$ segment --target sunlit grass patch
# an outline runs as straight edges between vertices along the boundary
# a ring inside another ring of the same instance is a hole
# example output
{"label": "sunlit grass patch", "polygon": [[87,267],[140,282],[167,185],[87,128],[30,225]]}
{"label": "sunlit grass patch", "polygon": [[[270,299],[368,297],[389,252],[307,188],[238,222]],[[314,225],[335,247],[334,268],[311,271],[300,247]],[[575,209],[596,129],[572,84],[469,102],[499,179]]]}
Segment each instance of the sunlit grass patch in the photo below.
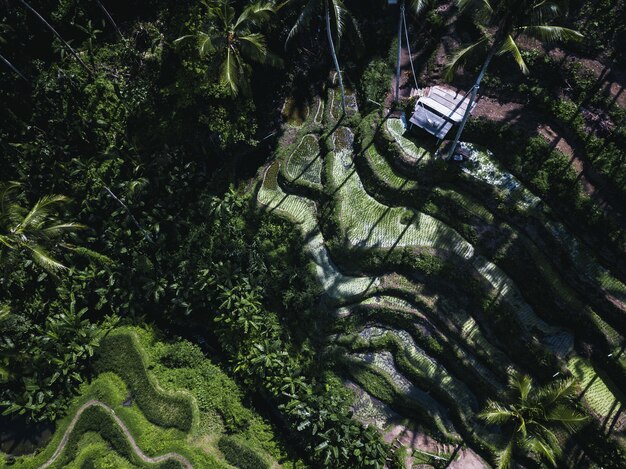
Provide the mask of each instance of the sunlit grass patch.
{"label": "sunlit grass patch", "polygon": [[377,201],[366,192],[353,164],[347,165],[341,157],[335,154],[330,154],[327,160],[329,167],[329,180],[328,189],[331,190],[338,207],[338,216],[346,237],[356,246],[367,248],[379,247],[388,248],[395,246],[424,246],[445,249],[467,258],[473,255],[473,247],[452,229],[434,218],[423,213],[400,207],[389,207]]}
{"label": "sunlit grass patch", "polygon": [[432,153],[425,148],[418,146],[414,140],[409,138],[405,135],[406,129],[401,119],[391,118],[386,120],[384,125],[386,130],[395,141],[405,155],[412,161],[416,163],[420,162],[424,163],[432,158]]}
{"label": "sunlit grass patch", "polygon": [[275,162],[266,170],[263,182],[257,195],[258,202],[264,206],[270,212],[283,217],[297,224],[305,235],[316,229],[317,225],[315,203],[309,199],[299,196],[285,193],[280,187],[277,181],[277,176],[280,166],[280,162]]}
{"label": "sunlit grass patch", "polygon": [[417,182],[410,180],[395,173],[383,156],[377,151],[376,146],[372,143],[366,148],[365,155],[368,163],[377,177],[387,185],[393,189],[398,190],[409,190],[416,189],[418,186]]}
{"label": "sunlit grass patch", "polygon": [[579,357],[574,357],[568,363],[568,367],[577,379],[579,385],[582,390],[582,398],[589,406],[593,412],[610,423],[620,410],[623,402],[626,402],[625,397],[622,391],[617,397],[611,389],[619,392],[615,385],[611,383],[607,377],[597,373],[591,363],[584,359]]}
{"label": "sunlit grass patch", "polygon": [[293,152],[288,156],[285,168],[285,172],[288,179],[292,182],[296,183],[300,180],[310,183],[317,187],[321,188],[321,174],[322,166],[319,143],[316,135],[308,134],[303,137]]}

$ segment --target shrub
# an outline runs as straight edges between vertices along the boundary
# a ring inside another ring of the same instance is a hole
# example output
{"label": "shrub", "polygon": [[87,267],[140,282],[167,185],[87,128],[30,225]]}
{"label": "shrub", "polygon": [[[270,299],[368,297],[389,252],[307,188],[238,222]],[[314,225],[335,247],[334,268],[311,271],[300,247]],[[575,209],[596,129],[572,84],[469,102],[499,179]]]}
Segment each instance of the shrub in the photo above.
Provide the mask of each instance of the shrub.
{"label": "shrub", "polygon": [[200,366],[205,360],[204,354],[202,352],[199,347],[187,341],[180,341],[168,345],[159,360],[168,368],[194,368]]}
{"label": "shrub", "polygon": [[66,447],[61,457],[58,462],[58,467],[64,467],[78,455],[81,449],[79,444],[83,435],[88,432],[96,432],[120,455],[132,462],[136,462],[138,458],[125,436],[122,430],[105,410],[100,407],[90,407],[84,411],[69,437]]}
{"label": "shrub", "polygon": [[190,398],[182,395],[169,395],[157,390],[147,374],[143,357],[138,349],[133,336],[127,333],[108,335],[102,342],[95,365],[96,371],[100,373],[110,371],[120,376],[127,385],[133,397],[148,420],[159,426],[166,427],[174,427],[186,432],[191,429],[193,418],[193,412]]}
{"label": "shrub", "polygon": [[368,65],[361,80],[360,89],[364,108],[370,108],[374,105],[369,100],[379,103],[383,103],[389,90],[390,74],[389,68],[385,61],[379,58],[374,58]]}
{"label": "shrub", "polygon": [[[116,453],[139,467],[154,467],[158,469],[181,469],[181,463],[175,460],[170,459],[155,465],[144,463],[135,452],[123,431],[109,413],[101,407],[93,406],[84,411],[70,435],[64,451],[53,467],[66,467],[80,455],[83,450],[83,436],[90,431],[101,436]],[[82,467],[95,467],[93,459],[88,459]]]}
{"label": "shrub", "polygon": [[241,441],[240,437],[234,436],[225,436],[221,438],[218,443],[218,447],[222,452],[228,463],[240,469],[268,469],[271,467],[267,460],[260,454]]}

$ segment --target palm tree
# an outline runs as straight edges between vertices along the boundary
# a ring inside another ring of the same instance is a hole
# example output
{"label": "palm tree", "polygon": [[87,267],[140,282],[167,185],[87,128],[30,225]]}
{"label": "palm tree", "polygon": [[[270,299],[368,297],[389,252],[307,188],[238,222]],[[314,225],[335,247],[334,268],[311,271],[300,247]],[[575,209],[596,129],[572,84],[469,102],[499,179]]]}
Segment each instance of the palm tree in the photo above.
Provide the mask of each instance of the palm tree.
{"label": "palm tree", "polygon": [[301,30],[310,25],[313,19],[322,11],[324,12],[326,32],[330,50],[339,82],[341,97],[341,105],[343,114],[346,114],[345,101],[345,91],[342,74],[340,68],[337,56],[337,47],[335,45],[335,36],[338,44],[340,42],[344,32],[345,19],[349,20],[360,39],[360,34],[359,30],[354,19],[345,6],[343,0],[301,0],[305,3],[299,16],[296,22],[290,31],[286,41],[286,46]]}
{"label": "palm tree", "polygon": [[545,0],[455,0],[461,12],[472,12],[479,28],[482,33],[479,40],[457,52],[451,59],[447,69],[446,78],[451,79],[455,71],[469,59],[477,54],[486,52],[486,56],[471,92],[469,102],[451,148],[449,156],[453,156],[468,118],[482,80],[494,56],[508,53],[512,55],[524,74],[528,74],[528,68],[517,45],[516,39],[520,33],[545,42],[565,40],[579,40],[584,36],[576,31],[568,28],[548,24],[560,15],[560,9],[557,2]]}
{"label": "palm tree", "polygon": [[560,380],[539,388],[535,387],[531,377],[515,373],[509,379],[509,395],[506,403],[488,401],[486,408],[478,416],[487,422],[500,426],[508,433],[508,443],[499,455],[498,468],[510,468],[515,454],[529,452],[545,458],[554,466],[560,454],[559,442],[553,430],[561,428],[572,431],[585,421],[586,417],[573,408],[573,395],[575,391],[575,385],[572,379]]}
{"label": "palm tree", "polygon": [[92,75],[92,71],[84,62],[77,53],[61,36],[52,25],[45,20],[31,5],[24,0],[19,0],[25,8],[32,12],[45,27],[51,31],[54,35],[62,44],[74,57],[79,63],[87,72],[90,75]]}
{"label": "palm tree", "polygon": [[248,61],[277,66],[281,64],[281,59],[272,54],[267,48],[265,36],[256,30],[270,19],[272,14],[276,12],[280,7],[270,2],[260,2],[251,4],[244,8],[240,15],[236,16],[235,8],[231,4],[231,0],[218,0],[208,5],[211,23],[207,31],[202,31],[194,35],[182,36],[173,42],[177,44],[190,38],[195,38],[198,42],[198,51],[202,57],[212,53],[218,53],[224,57],[220,69],[221,82],[229,87],[232,95],[236,96],[240,89],[248,93],[251,68]]}
{"label": "palm tree", "polygon": [[51,254],[60,247],[71,249],[71,246],[62,243],[62,238],[85,227],[73,222],[63,222],[56,217],[57,208],[70,200],[66,197],[61,195],[44,196],[40,199],[29,209],[19,204],[15,192],[20,188],[20,184],[16,182],[9,183],[0,183],[0,264],[4,264],[10,255],[16,253],[26,253],[38,264],[46,270],[53,273],[68,268]]}

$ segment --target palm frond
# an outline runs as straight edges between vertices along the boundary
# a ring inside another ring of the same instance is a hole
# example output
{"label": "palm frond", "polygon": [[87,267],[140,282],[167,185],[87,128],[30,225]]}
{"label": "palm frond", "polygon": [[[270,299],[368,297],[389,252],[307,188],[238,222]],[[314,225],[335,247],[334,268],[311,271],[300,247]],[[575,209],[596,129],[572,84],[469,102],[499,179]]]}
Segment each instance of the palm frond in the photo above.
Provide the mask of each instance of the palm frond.
{"label": "palm frond", "polygon": [[501,55],[507,53],[511,53],[521,70],[523,74],[528,74],[529,70],[523,58],[519,49],[512,36],[508,35],[498,53]]}
{"label": "palm frond", "polygon": [[331,15],[332,25],[337,38],[337,47],[339,48],[340,41],[343,35],[345,22],[344,23],[344,18],[348,13],[344,4],[342,0],[328,0],[331,4],[331,9],[332,13]]}
{"label": "palm frond", "polygon": [[431,4],[433,0],[411,0],[411,7],[416,14],[419,15],[425,11]]}
{"label": "palm frond", "polygon": [[4,215],[8,209],[8,207],[12,200],[11,193],[21,186],[20,182],[10,181],[9,182],[0,184],[0,217]]}
{"label": "palm frond", "polygon": [[482,22],[488,22],[490,18],[494,15],[494,9],[489,0],[457,0],[457,4],[459,11],[463,13],[468,12],[472,13]]}
{"label": "palm frond", "polygon": [[351,41],[357,49],[357,53],[359,56],[362,54],[364,47],[364,41],[362,33],[358,23],[356,19],[352,14],[348,13],[348,20],[349,18],[348,24],[350,28],[354,34],[349,37],[351,37]]}
{"label": "palm frond", "polygon": [[232,95],[236,96],[239,90],[238,85],[239,77],[237,60],[234,51],[229,47],[226,52],[226,56],[220,67],[220,78],[222,83],[228,85]]}
{"label": "palm frond", "polygon": [[234,29],[238,29],[242,25],[249,21],[257,26],[269,20],[274,12],[275,13],[277,7],[271,2],[257,2],[246,7],[235,23],[234,25]]}
{"label": "palm frond", "polygon": [[260,33],[250,33],[245,35],[239,36],[239,40],[242,41],[242,46],[246,45],[251,46],[251,51],[255,51],[257,55],[256,57],[249,57],[255,60],[263,63],[263,58],[267,52],[266,38]]}
{"label": "palm frond", "polygon": [[49,253],[42,247],[38,245],[29,245],[28,248],[31,252],[34,260],[38,264],[43,268],[51,273],[55,273],[62,270],[67,270],[67,267],[58,261],[51,257]]}
{"label": "palm frond", "polygon": [[77,231],[82,229],[86,229],[86,226],[78,223],[68,222],[70,223],[61,223],[43,228],[41,231],[44,235],[49,236],[59,236],[65,233],[69,233]]}
{"label": "palm frond", "polygon": [[54,205],[66,203],[70,200],[68,197],[61,195],[47,195],[38,200],[29,212],[20,223],[21,227],[21,231],[25,230],[31,227],[36,226],[44,220],[50,213]]}
{"label": "palm frond", "polygon": [[252,33],[240,37],[240,49],[244,57],[256,62],[276,67],[282,67],[283,63],[283,59],[268,50],[266,45],[265,38],[261,33]]}
{"label": "palm frond", "polygon": [[549,412],[547,416],[548,421],[557,422],[565,426],[568,431],[572,432],[582,425],[588,418],[587,416],[568,406],[564,405],[558,405]]}
{"label": "palm frond", "polygon": [[189,35],[185,35],[178,38],[173,41],[174,46],[178,47],[189,40],[195,38],[196,36],[192,34],[187,34]]}
{"label": "palm frond", "polygon": [[536,396],[537,401],[543,406],[547,408],[549,406],[572,396],[575,390],[576,383],[572,378],[559,380],[542,387],[537,391]]}
{"label": "palm frond", "polygon": [[501,404],[497,402],[489,400],[486,407],[483,411],[478,414],[478,417],[486,421],[487,423],[492,424],[500,425],[508,422],[514,418],[514,414],[507,408]]}
{"label": "palm frond", "polygon": [[573,40],[578,41],[582,40],[585,37],[579,32],[569,28],[559,26],[543,25],[532,25],[530,26],[523,26],[516,28],[516,32],[521,33],[546,42],[552,42]]}
{"label": "palm frond", "polygon": [[469,61],[475,58],[483,52],[488,43],[488,36],[483,36],[480,40],[456,52],[450,59],[446,67],[444,77],[447,81],[451,81],[455,73],[455,72]]}
{"label": "palm frond", "polygon": [[9,305],[7,304],[0,304],[0,321],[2,321],[8,317],[11,313],[11,309]]}
{"label": "palm frond", "polygon": [[509,383],[509,387],[519,394],[520,401],[524,404],[527,400],[529,395],[533,389],[533,381],[531,376],[515,373],[510,377]]}
{"label": "palm frond", "polygon": [[551,463],[553,467],[557,467],[556,461],[557,453],[556,455],[557,450],[551,445],[541,437],[536,435],[533,435],[523,440],[523,446],[530,451],[544,457]]}
{"label": "palm frond", "polygon": [[516,441],[515,436],[512,436],[506,447],[498,455],[497,462],[498,460],[498,469],[510,469],[512,461],[513,451],[515,447]]}
{"label": "palm frond", "polygon": [[200,32],[197,37],[198,43],[198,50],[200,57],[204,57],[211,53],[215,51],[215,49],[212,38],[210,34],[204,32]]}
{"label": "palm frond", "polygon": [[306,27],[308,26],[315,15],[316,8],[317,4],[317,0],[308,0],[308,1],[299,16],[296,22],[288,34],[287,38],[285,42],[285,49],[287,48],[290,41]]}
{"label": "palm frond", "polygon": [[2,235],[0,235],[0,245],[2,245],[10,249],[12,249],[15,247],[14,246],[11,242],[11,241],[10,237]]}
{"label": "palm frond", "polygon": [[110,265],[114,264],[113,260],[109,258],[109,257],[91,249],[80,246],[76,246],[66,245],[67,248],[76,253],[84,256],[102,265]]}
{"label": "palm frond", "polygon": [[532,10],[530,13],[530,18],[531,24],[536,25],[540,25],[552,20],[557,17],[560,13],[560,7],[557,3],[549,1],[542,1],[532,6]]}

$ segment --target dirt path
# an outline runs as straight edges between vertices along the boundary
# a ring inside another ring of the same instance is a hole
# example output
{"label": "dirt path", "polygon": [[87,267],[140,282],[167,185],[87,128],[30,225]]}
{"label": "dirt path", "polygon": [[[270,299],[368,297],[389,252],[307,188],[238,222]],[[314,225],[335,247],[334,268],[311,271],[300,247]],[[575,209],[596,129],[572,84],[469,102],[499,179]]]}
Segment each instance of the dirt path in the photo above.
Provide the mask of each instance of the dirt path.
{"label": "dirt path", "polygon": [[153,458],[144,454],[137,444],[124,422],[117,416],[112,408],[105,404],[97,400],[90,400],[80,407],[65,432],[59,445],[50,459],[38,468],[43,469],[50,467],[61,454],[65,448],[71,434],[82,414],[86,410],[91,407],[98,406],[102,408],[112,416],[117,424],[122,430],[131,446],[133,450],[142,461],[152,464],[156,464],[168,460],[173,459],[181,463],[187,469],[194,469],[189,461],[178,453],[169,453],[159,456]]}

